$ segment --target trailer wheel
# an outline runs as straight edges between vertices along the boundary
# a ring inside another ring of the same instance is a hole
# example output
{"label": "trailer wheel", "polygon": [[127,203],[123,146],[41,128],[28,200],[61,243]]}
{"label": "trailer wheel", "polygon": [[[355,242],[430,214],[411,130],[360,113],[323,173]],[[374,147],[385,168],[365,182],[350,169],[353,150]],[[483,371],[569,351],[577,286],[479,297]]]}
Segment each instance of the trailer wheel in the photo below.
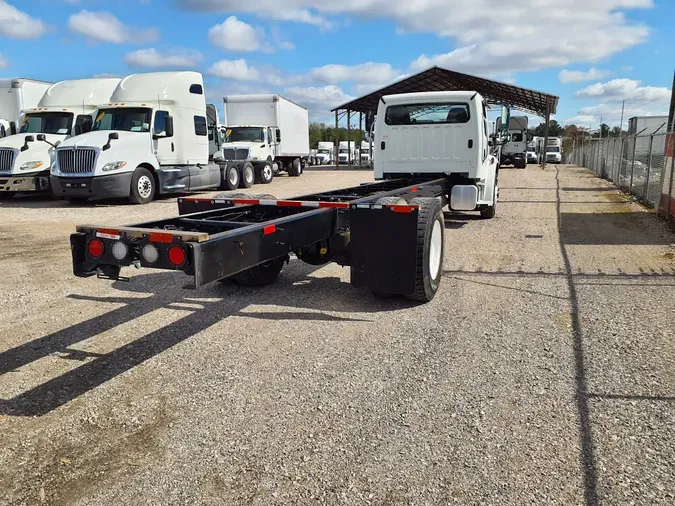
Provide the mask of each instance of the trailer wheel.
{"label": "trailer wheel", "polygon": [[444,221],[442,209],[439,201],[434,198],[415,198],[411,203],[419,206],[417,229],[417,243],[415,291],[406,297],[410,299],[427,303],[433,299],[439,287],[442,274],[444,247]]}
{"label": "trailer wheel", "polygon": [[288,172],[289,176],[293,177],[297,177],[301,175],[302,169],[300,159],[294,159],[288,166]]}
{"label": "trailer wheel", "polygon": [[240,187],[249,188],[253,186],[255,179],[255,172],[253,166],[250,162],[245,162],[241,169],[241,176]]}
{"label": "trailer wheel", "polygon": [[261,165],[256,168],[256,182],[264,184],[268,184],[272,182],[274,175],[272,164],[268,161]]}
{"label": "trailer wheel", "polygon": [[237,284],[250,287],[258,287],[267,286],[275,282],[279,275],[288,256],[284,256],[259,265],[237,274],[227,279]]}
{"label": "trailer wheel", "polygon": [[12,191],[0,191],[0,201],[6,201],[11,199],[15,196],[16,192]]}
{"label": "trailer wheel", "polygon": [[138,167],[134,172],[132,176],[129,200],[135,204],[146,204],[152,201],[154,197],[156,189],[155,179],[150,171],[143,167]]}
{"label": "trailer wheel", "polygon": [[226,164],[222,171],[222,180],[220,189],[234,190],[239,187],[240,177],[239,171],[235,164]]}

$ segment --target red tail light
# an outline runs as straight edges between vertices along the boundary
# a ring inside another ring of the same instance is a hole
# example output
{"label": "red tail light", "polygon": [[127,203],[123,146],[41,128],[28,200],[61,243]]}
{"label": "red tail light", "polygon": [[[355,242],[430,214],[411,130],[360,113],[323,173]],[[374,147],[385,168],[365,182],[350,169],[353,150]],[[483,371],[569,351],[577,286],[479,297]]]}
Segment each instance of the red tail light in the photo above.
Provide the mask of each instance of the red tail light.
{"label": "red tail light", "polygon": [[179,246],[171,246],[168,250],[168,258],[171,263],[176,266],[180,266],[184,263],[186,259],[186,255],[184,249]]}
{"label": "red tail light", "polygon": [[99,239],[94,239],[90,240],[87,246],[88,252],[91,257],[97,259],[103,256],[104,252],[104,246],[103,242]]}

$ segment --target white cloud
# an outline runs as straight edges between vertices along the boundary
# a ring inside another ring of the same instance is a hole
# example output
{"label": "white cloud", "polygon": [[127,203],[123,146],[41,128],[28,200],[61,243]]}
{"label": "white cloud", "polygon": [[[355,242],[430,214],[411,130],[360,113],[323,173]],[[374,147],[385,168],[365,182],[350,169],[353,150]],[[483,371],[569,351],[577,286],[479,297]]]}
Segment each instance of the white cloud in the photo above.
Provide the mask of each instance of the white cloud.
{"label": "white cloud", "polygon": [[269,52],[272,50],[269,44],[264,43],[264,32],[240,20],[235,16],[230,16],[221,24],[213,26],[209,31],[208,37],[211,44],[215,46],[229,51],[244,52],[264,51]]}
{"label": "white cloud", "polygon": [[[562,120],[566,124],[592,125],[597,128],[601,121],[611,126],[618,126],[621,121],[621,114],[622,110],[621,103],[612,102],[614,103],[602,103],[595,105],[580,108],[576,116]],[[668,116],[667,104],[637,104],[632,103],[625,106],[623,113],[623,128],[627,129],[628,119],[635,116]]]}
{"label": "white cloud", "polygon": [[68,21],[68,25],[71,31],[86,37],[91,41],[96,41],[112,43],[124,43],[126,42],[141,43],[151,42],[157,40],[159,36],[156,30],[151,28],[147,29],[141,29],[128,26],[122,23],[119,19],[109,12],[94,12],[83,10],[78,13],[71,16]]}
{"label": "white cloud", "polygon": [[34,18],[4,1],[0,0],[0,36],[19,39],[31,39],[41,37],[47,30],[47,26],[42,20]]}
{"label": "white cloud", "polygon": [[345,93],[340,87],[333,85],[328,85],[323,87],[291,87],[286,89],[284,93],[290,99],[309,109],[315,115],[327,113],[334,107],[355,98]]}
{"label": "white cloud", "polygon": [[182,68],[190,68],[194,67],[202,60],[202,56],[199,52],[191,50],[175,50],[164,52],[160,52],[153,48],[136,50],[125,55],[124,61],[132,67],[159,68],[175,67]]}
{"label": "white cloud", "polygon": [[0,69],[5,69],[9,67],[9,62],[0,52]]}
{"label": "white cloud", "polygon": [[620,69],[621,72],[629,73],[633,71],[633,67],[631,66],[621,66]]}
{"label": "white cloud", "polygon": [[582,126],[591,125],[597,123],[595,116],[589,115],[578,115],[573,117],[567,118],[562,120],[562,125],[568,125],[572,124]]}
{"label": "white cloud", "polygon": [[561,70],[558,75],[560,81],[564,83],[574,83],[599,79],[605,78],[612,73],[606,70],[602,70],[592,67],[587,71],[572,71],[565,69]]}
{"label": "white cloud", "polygon": [[359,84],[386,84],[396,79],[400,72],[387,63],[366,62],[366,63],[351,66],[335,64],[331,64],[311,69],[309,73],[310,78],[327,83],[331,84],[349,81]]}
{"label": "white cloud", "polygon": [[245,59],[238,59],[236,60],[221,60],[215,63],[209,68],[208,73],[214,76],[226,79],[231,79],[241,81],[256,81],[260,79],[260,72],[254,66],[249,66]]}
{"label": "white cloud", "polygon": [[625,100],[639,102],[666,102],[670,100],[671,90],[665,87],[644,86],[640,86],[641,81],[623,78],[621,79],[616,79],[603,83],[595,83],[576,92],[575,96],[579,98],[602,99],[617,101]]}
{"label": "white cloud", "polygon": [[453,39],[454,50],[447,53],[420,56],[413,64],[413,70],[421,70],[431,65],[440,65],[463,71],[491,75],[568,65],[574,62],[594,62],[644,42],[649,34],[649,28],[642,24],[630,21],[625,12],[633,9],[653,7],[653,0],[557,0],[542,7],[542,0],[522,0],[518,2],[499,0],[477,0],[473,2],[462,0],[345,0],[339,3],[332,0],[257,0],[253,2],[242,2],[238,0],[177,0],[181,8],[211,12],[226,12],[247,13],[272,19],[303,22],[326,28],[340,21],[341,17],[353,16],[365,19],[390,19],[401,33],[430,33]]}

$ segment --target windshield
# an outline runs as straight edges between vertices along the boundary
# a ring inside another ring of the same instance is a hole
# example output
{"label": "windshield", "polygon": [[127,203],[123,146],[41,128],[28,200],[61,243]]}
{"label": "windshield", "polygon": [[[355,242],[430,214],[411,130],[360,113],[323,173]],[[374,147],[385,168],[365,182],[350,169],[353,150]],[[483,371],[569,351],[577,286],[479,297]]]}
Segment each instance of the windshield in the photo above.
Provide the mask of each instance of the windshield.
{"label": "windshield", "polygon": [[320,154],[328,154],[331,152],[327,149],[319,149],[318,152]]}
{"label": "windshield", "polygon": [[73,113],[53,112],[48,113],[28,114],[24,117],[24,121],[20,129],[20,133],[39,133],[50,134],[67,135],[71,132],[73,117]]}
{"label": "windshield", "polygon": [[427,103],[423,104],[395,105],[388,107],[385,114],[385,124],[390,125],[433,124],[450,124],[467,123],[470,117],[468,104],[464,103]]}
{"label": "windshield", "polygon": [[139,132],[150,132],[150,127],[151,109],[147,108],[112,108],[108,109],[101,109],[97,112],[97,116],[93,128],[94,131],[106,131],[111,130],[116,131]]}
{"label": "windshield", "polygon": [[558,147],[548,147],[547,150],[549,152],[560,152],[560,148]]}
{"label": "windshield", "polygon": [[254,127],[233,127],[227,129],[225,133],[225,143],[234,142],[264,142],[264,128]]}

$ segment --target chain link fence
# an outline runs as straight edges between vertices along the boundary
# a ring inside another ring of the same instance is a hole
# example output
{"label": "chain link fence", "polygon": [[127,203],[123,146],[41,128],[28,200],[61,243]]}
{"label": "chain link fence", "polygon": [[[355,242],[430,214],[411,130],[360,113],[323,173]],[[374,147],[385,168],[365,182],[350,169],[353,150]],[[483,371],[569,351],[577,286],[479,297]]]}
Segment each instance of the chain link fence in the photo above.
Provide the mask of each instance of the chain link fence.
{"label": "chain link fence", "polygon": [[675,144],[675,132],[639,136],[633,135],[600,139],[596,138],[579,143],[574,142],[572,150],[565,161],[590,169],[598,176],[613,182],[618,188],[633,195],[647,205],[658,210],[660,214],[671,220],[675,220],[675,181],[673,181],[675,157],[673,155]]}

